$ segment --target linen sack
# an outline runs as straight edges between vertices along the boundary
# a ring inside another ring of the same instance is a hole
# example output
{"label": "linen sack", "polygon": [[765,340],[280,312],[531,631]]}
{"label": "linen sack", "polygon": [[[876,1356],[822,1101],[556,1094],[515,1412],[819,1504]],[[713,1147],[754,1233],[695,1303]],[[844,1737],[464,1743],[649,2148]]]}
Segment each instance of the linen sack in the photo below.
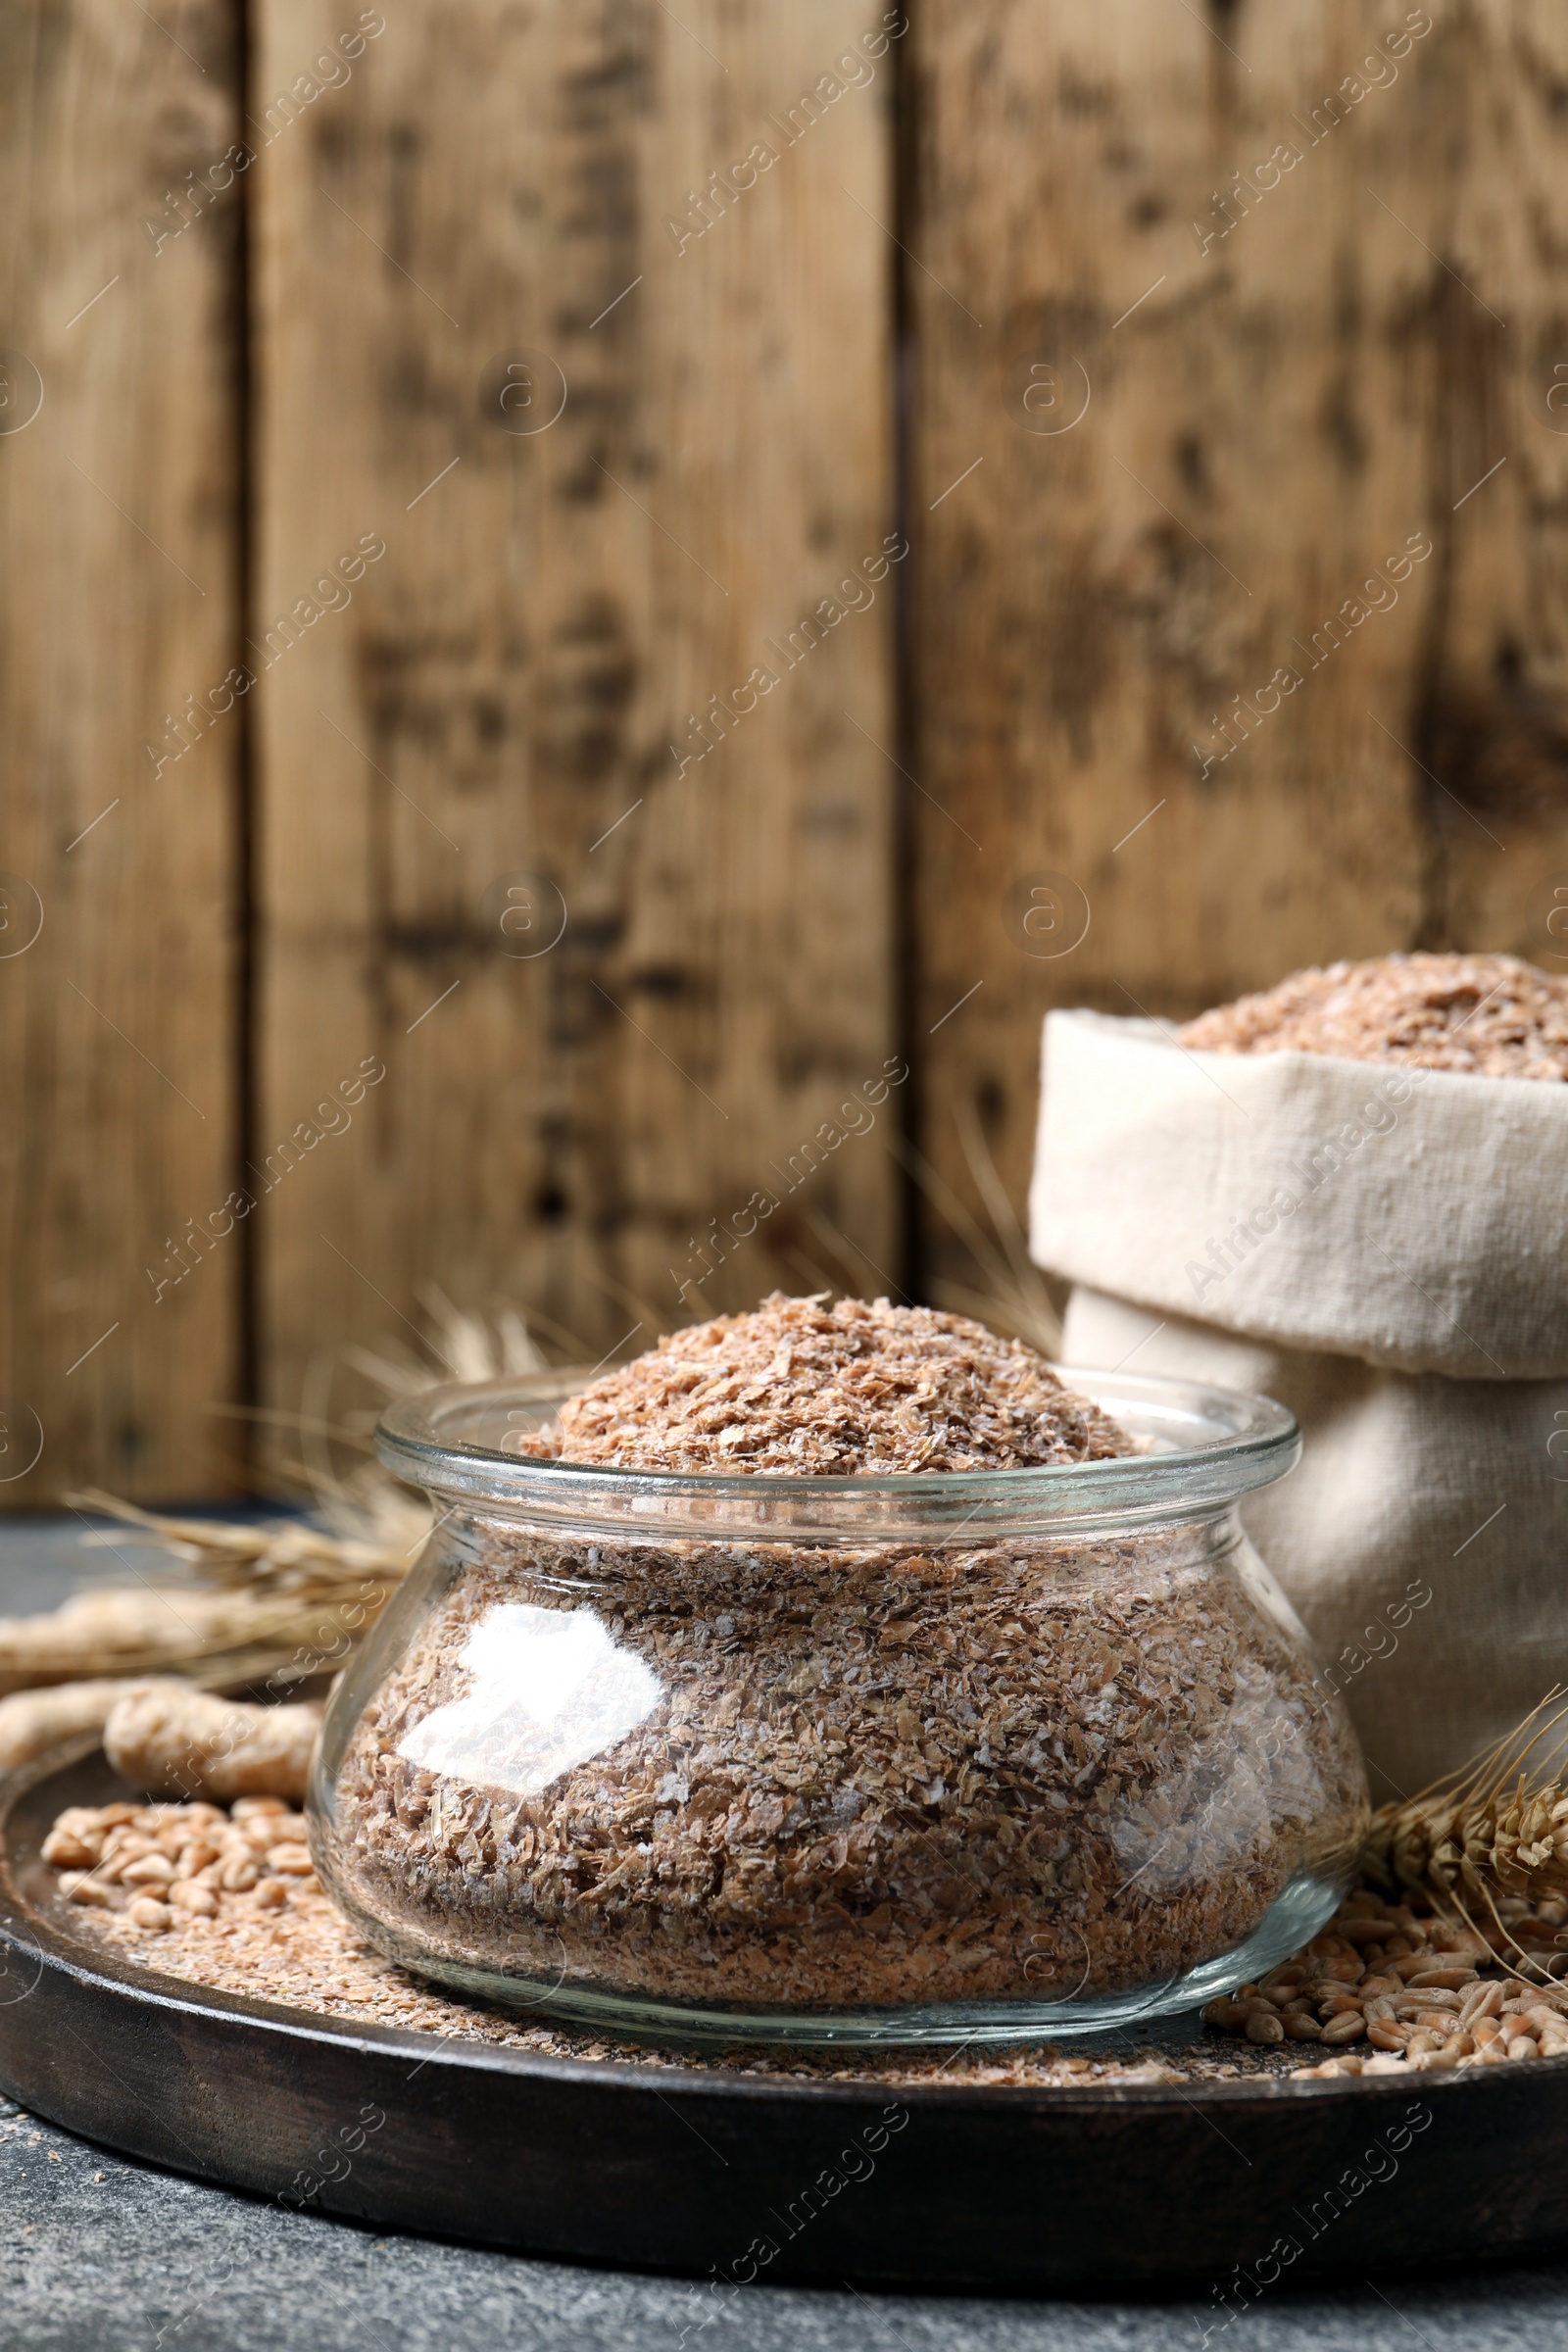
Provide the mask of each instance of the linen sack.
{"label": "linen sack", "polygon": [[1300,1468],[1243,1506],[1247,1528],[1319,1648],[1325,1687],[1341,1689],[1368,1754],[1375,1802],[1415,1791],[1511,1731],[1568,1670],[1568,1087],[1292,1053],[1246,1056],[1188,1051],[1158,1024],[1075,1011],[1046,1019],[1041,1116],[1030,1209],[1033,1257],[1073,1284],[1061,1354],[1068,1365],[1179,1377],[1274,1396],[1296,1412],[1306,1441]]}

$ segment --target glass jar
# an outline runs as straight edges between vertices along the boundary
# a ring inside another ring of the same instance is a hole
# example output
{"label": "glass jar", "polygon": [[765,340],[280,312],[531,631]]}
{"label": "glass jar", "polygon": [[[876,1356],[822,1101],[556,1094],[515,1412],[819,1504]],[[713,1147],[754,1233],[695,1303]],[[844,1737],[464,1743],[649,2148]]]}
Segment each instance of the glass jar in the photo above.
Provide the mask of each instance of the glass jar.
{"label": "glass jar", "polygon": [[402,1965],[463,1990],[613,2035],[798,2043],[995,2042],[1115,2028],[1251,1981],[1317,1933],[1349,1885],[1368,1816],[1363,1762],[1341,1700],[1317,1681],[1303,1632],[1242,1530],[1237,1501],[1288,1472],[1300,1449],[1295,1419],[1275,1402],[1174,1383],[1070,1370],[1062,1375],[1140,1442],[1130,1458],[978,1474],[798,1479],[650,1474],[517,1457],[516,1446],[571,1389],[538,1378],[437,1391],[391,1408],[377,1433],[381,1460],[431,1495],[437,1524],[422,1557],[338,1687],[308,1799],[313,1852],[323,1884],[366,1936]]}

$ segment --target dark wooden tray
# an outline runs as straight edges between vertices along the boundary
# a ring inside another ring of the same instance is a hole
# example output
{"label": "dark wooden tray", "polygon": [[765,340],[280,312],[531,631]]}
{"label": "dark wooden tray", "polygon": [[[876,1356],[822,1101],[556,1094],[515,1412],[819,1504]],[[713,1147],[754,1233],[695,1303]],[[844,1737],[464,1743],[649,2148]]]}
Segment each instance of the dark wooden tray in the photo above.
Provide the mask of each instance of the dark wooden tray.
{"label": "dark wooden tray", "polygon": [[[194,2177],[361,2223],[432,2232],[553,2257],[692,2274],[694,2330],[752,2280],[1009,2290],[1179,2282],[1216,2293],[1216,2319],[1283,2280],[1568,2248],[1568,2061],[1360,2081],[1110,2084],[1072,2089],[792,2082],[558,2059],[348,2023],[205,1990],[123,1967],[81,1939],[38,1851],[59,1809],[126,1794],[100,1754],[76,1746],[12,1779],[0,1792],[0,2082],[32,2111],[105,2145]],[[1190,2041],[1194,2028],[1178,2020],[1152,2046]]]}

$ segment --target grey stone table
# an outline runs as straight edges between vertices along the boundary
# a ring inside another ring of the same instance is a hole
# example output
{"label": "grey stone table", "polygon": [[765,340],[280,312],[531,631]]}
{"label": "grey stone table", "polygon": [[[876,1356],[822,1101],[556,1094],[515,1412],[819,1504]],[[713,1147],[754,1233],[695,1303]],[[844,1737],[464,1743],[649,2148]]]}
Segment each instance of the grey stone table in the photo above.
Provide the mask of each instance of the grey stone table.
{"label": "grey stone table", "polygon": [[[1208,2298],[1030,2302],[753,2287],[730,2299],[706,2327],[703,2301],[689,2282],[545,2263],[405,2234],[379,2234],[168,2176],[77,2139],[0,2099],[0,2344],[59,2352],[281,2352],[282,2347],[330,2347],[332,2352],[1173,2352],[1200,2347],[1210,2325]],[[1392,2240],[1388,2276],[1303,2296],[1279,2287],[1210,2340],[1232,2352],[1568,2352],[1568,2263],[1421,2280],[1400,2276]],[[52,1606],[74,1584],[149,1564],[143,1555],[78,1551],[74,1522],[27,1521],[0,1528],[0,1613]]]}

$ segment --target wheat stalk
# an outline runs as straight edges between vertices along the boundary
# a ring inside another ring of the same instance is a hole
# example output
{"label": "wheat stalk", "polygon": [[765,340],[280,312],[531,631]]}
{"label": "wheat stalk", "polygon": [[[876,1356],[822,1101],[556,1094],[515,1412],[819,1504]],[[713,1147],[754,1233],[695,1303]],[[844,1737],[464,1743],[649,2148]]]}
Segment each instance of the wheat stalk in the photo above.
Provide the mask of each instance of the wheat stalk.
{"label": "wheat stalk", "polygon": [[[45,1614],[0,1621],[0,1694],[93,1679],[184,1676],[218,1689],[264,1680],[293,1681],[342,1662],[407,1575],[429,1531],[429,1512],[403,1499],[402,1524],[394,1542],[340,1539],[304,1526],[229,1525],[150,1513],[95,1490],[73,1500],[148,1535],[187,1571],[183,1580],[97,1586]],[[114,1536],[93,1530],[82,1541],[113,1544]]]}
{"label": "wheat stalk", "polygon": [[[95,1488],[67,1495],[68,1504],[148,1532],[202,1584],[246,1592],[257,1596],[292,1596],[305,1604],[336,1596],[344,1588],[374,1574],[402,1578],[429,1523],[429,1510],[398,1494],[402,1509],[394,1516],[383,1513],[385,1531],[380,1540],[334,1536],[298,1521],[271,1524],[212,1522],[152,1513]],[[113,1545],[116,1538],[108,1531],[90,1530],[82,1539],[84,1546]]]}
{"label": "wheat stalk", "polygon": [[[0,1694],[101,1679],[182,1676],[217,1690],[265,1681],[282,1684],[330,1669],[354,1648],[411,1569],[431,1530],[430,1508],[370,1460],[342,1477],[318,1440],[368,1446],[366,1435],[308,1411],[272,1417],[289,1421],[315,1458],[299,1466],[299,1478],[327,1527],[296,1521],[224,1522],[151,1512],[96,1489],[65,1497],[71,1505],[119,1524],[85,1533],[84,1545],[115,1547],[122,1527],[135,1527],[181,1567],[181,1578],[98,1586],[43,1615],[0,1621]],[[480,1380],[545,1368],[521,1316],[508,1309],[491,1326],[430,1291],[423,1298],[430,1320],[425,1361],[394,1348],[382,1355],[347,1348],[340,1357],[388,1396],[415,1395],[450,1379]]]}
{"label": "wheat stalk", "polygon": [[1568,1793],[1560,1771],[1568,1734],[1538,1753],[1568,1717],[1563,1689],[1557,1687],[1511,1734],[1464,1767],[1410,1798],[1383,1806],[1373,1817],[1361,1861],[1362,1877],[1385,1892],[1419,1890],[1440,1910],[1456,1916],[1494,1948],[1511,1947],[1535,1971],[1539,1964],[1521,1950],[1499,1909],[1500,1896],[1538,1902],[1549,1895],[1568,1895]]}
{"label": "wheat stalk", "polygon": [[978,1320],[1005,1335],[1020,1339],[1049,1358],[1058,1355],[1062,1333],[1060,1316],[1047,1279],[1029,1256],[1026,1234],[994,1163],[975,1105],[966,1100],[955,1109],[955,1123],[969,1171],[993,1228],[989,1235],[931,1164],[913,1146],[896,1137],[891,1148],[926,1197],[931,1206],[967,1250],[977,1272],[974,1287],[943,1282],[932,1285],[933,1303]]}

